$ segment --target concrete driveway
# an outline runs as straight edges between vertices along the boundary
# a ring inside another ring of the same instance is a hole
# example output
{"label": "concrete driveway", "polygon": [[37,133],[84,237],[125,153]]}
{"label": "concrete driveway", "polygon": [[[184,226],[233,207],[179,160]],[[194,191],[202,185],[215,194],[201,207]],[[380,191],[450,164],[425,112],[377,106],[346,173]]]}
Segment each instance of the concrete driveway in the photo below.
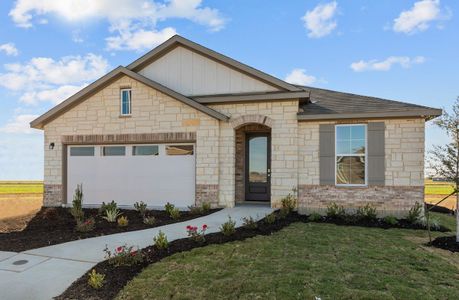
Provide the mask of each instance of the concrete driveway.
{"label": "concrete driveway", "polygon": [[98,263],[104,260],[104,254],[103,250],[106,246],[110,249],[126,244],[143,248],[153,244],[153,237],[157,235],[160,230],[165,233],[169,241],[187,237],[185,226],[208,224],[208,233],[218,232],[221,224],[227,221],[229,215],[235,221],[237,228],[243,224],[242,218],[251,216],[256,220],[263,218],[266,214],[273,212],[271,208],[263,206],[240,206],[233,208],[226,208],[210,215],[179,223],[171,224],[154,228],[85,239],[26,251],[20,253],[0,251],[0,300],[21,299],[47,300],[59,295],[64,291],[76,280]]}

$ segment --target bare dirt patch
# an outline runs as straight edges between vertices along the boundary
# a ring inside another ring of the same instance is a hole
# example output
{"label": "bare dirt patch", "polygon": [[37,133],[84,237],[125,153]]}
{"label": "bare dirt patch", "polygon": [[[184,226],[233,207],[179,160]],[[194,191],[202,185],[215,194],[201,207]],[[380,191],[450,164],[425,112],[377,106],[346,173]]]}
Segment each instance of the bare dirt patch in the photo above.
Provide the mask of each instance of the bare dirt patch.
{"label": "bare dirt patch", "polygon": [[43,195],[39,193],[23,194],[18,194],[0,194],[0,232],[5,232],[18,231],[24,229],[27,224],[41,208],[43,203]]}

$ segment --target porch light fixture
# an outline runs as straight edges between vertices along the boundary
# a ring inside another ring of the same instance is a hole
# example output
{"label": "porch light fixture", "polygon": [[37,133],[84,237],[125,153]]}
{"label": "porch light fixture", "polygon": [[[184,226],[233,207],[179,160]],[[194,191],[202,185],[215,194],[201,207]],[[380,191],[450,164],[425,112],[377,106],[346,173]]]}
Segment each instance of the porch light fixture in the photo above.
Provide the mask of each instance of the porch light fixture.
{"label": "porch light fixture", "polygon": [[49,144],[49,149],[52,150],[54,149],[55,143],[53,142]]}

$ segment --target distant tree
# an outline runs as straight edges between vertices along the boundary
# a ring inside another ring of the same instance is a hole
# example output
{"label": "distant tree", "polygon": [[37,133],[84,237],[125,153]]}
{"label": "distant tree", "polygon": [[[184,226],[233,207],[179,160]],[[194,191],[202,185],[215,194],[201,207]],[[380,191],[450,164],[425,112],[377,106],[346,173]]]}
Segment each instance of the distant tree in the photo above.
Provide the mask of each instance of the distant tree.
{"label": "distant tree", "polygon": [[432,151],[430,151],[431,157],[431,167],[436,174],[436,176],[444,178],[451,182],[455,183],[456,203],[456,242],[459,242],[459,195],[458,191],[459,183],[459,96],[453,105],[451,114],[445,110],[442,116],[435,120],[434,124],[445,131],[450,138],[450,142],[444,145],[435,145]]}

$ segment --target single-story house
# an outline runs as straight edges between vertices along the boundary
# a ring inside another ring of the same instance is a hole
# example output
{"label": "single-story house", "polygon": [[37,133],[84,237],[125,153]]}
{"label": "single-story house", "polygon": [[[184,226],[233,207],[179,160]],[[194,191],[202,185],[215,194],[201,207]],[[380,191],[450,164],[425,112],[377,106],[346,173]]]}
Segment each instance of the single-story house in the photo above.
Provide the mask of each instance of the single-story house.
{"label": "single-story house", "polygon": [[170,202],[181,208],[209,201],[213,206],[228,207],[252,201],[263,202],[279,208],[281,199],[296,189],[300,212],[321,211],[333,201],[351,209],[371,202],[381,213],[402,214],[424,198],[424,163],[425,121],[441,115],[442,110],[413,104],[290,84],[179,36],[175,36],[125,67],[118,67],[31,122],[31,127],[44,130],[44,181],[45,185],[44,202],[45,206],[70,205],[77,184],[83,183],[84,204],[95,205],[114,200],[122,206],[142,201],[153,207]]}

